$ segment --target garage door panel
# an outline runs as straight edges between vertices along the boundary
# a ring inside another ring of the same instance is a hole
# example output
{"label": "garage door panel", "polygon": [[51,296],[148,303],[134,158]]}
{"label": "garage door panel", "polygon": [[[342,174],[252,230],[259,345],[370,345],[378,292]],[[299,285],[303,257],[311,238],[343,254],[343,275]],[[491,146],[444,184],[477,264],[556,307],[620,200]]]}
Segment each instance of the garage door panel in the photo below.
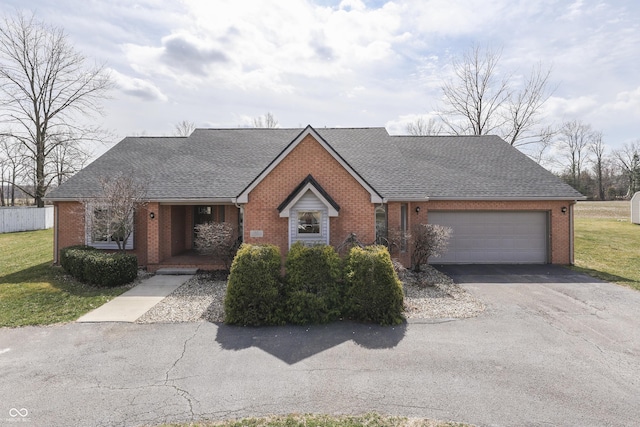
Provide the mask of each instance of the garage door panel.
{"label": "garage door panel", "polygon": [[429,261],[436,263],[547,263],[547,212],[522,212],[450,211],[446,212],[430,211],[428,215],[430,223],[451,227],[453,231],[448,252],[439,258],[433,258]]}

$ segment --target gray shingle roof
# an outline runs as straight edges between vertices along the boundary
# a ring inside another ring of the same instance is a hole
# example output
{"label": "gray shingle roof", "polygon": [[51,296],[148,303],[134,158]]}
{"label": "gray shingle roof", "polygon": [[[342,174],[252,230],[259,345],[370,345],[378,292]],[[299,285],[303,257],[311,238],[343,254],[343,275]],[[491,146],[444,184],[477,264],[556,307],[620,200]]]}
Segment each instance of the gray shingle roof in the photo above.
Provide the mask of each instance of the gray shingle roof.
{"label": "gray shingle roof", "polygon": [[[384,128],[320,128],[315,130],[358,174],[383,197],[393,200],[435,198],[467,199],[471,198],[544,199],[555,198],[576,199],[583,198],[579,193],[496,136],[451,136],[427,137],[390,136]],[[147,195],[150,200],[207,200],[236,198],[304,129],[242,129],[197,129],[188,137],[130,137],[126,138],[50,194],[49,198],[55,200],[91,197],[99,192],[99,177],[113,175],[116,171],[141,177],[147,184]]]}

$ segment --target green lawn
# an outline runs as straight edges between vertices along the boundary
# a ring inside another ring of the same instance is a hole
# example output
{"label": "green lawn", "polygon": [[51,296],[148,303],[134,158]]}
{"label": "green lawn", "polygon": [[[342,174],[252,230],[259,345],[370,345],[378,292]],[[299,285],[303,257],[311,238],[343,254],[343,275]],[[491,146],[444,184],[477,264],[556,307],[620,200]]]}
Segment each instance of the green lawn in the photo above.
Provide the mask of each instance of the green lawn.
{"label": "green lawn", "polygon": [[582,271],[598,278],[640,290],[640,226],[630,223],[630,205],[628,201],[616,201],[614,202],[579,202],[575,209],[575,270]]}
{"label": "green lawn", "polygon": [[103,304],[124,291],[127,287],[104,289],[90,287],[67,277],[59,267],[52,267],[53,249],[53,232],[52,229],[28,232],[0,234],[0,327],[10,327],[41,324],[49,324],[74,320],[83,314]]}

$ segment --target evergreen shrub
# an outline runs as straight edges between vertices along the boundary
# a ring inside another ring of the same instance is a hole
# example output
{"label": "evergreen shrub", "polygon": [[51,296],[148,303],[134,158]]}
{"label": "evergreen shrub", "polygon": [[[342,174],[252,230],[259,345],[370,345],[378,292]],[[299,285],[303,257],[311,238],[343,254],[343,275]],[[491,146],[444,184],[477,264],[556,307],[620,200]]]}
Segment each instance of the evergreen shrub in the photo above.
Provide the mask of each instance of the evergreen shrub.
{"label": "evergreen shrub", "polygon": [[382,325],[395,325],[403,322],[403,294],[402,285],[395,271],[387,247],[375,245],[363,248],[353,247],[347,256],[344,274],[347,287],[349,305],[348,310],[351,317],[355,320],[378,323]]}
{"label": "evergreen shrub", "polygon": [[285,323],[282,307],[281,258],[278,247],[273,245],[258,245],[242,244],[237,253],[232,263],[229,276],[227,290],[224,304],[225,308],[225,323],[245,326],[274,325]]}

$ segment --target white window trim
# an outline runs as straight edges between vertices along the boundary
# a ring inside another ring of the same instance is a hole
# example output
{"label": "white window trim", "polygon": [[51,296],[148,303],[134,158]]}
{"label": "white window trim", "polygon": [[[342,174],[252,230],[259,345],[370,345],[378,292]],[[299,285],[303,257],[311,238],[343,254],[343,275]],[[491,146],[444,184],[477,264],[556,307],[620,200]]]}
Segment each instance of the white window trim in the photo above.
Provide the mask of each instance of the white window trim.
{"label": "white window trim", "polygon": [[313,184],[309,183],[304,186],[279,214],[282,218],[291,216],[290,210],[294,207],[301,197],[303,197],[309,189],[327,208],[327,214],[331,217],[335,217],[339,216],[339,213],[329,202],[316,188]]}
{"label": "white window trim", "polygon": [[[86,205],[85,214],[85,244],[97,249],[114,250],[119,249],[116,241],[93,241],[92,237],[93,235],[92,231],[93,217],[94,210],[101,207],[101,205],[97,203],[91,203]],[[134,237],[135,231],[132,232],[127,241],[125,248],[125,250],[134,250]],[[134,224],[134,231],[135,229],[135,222]]]}

